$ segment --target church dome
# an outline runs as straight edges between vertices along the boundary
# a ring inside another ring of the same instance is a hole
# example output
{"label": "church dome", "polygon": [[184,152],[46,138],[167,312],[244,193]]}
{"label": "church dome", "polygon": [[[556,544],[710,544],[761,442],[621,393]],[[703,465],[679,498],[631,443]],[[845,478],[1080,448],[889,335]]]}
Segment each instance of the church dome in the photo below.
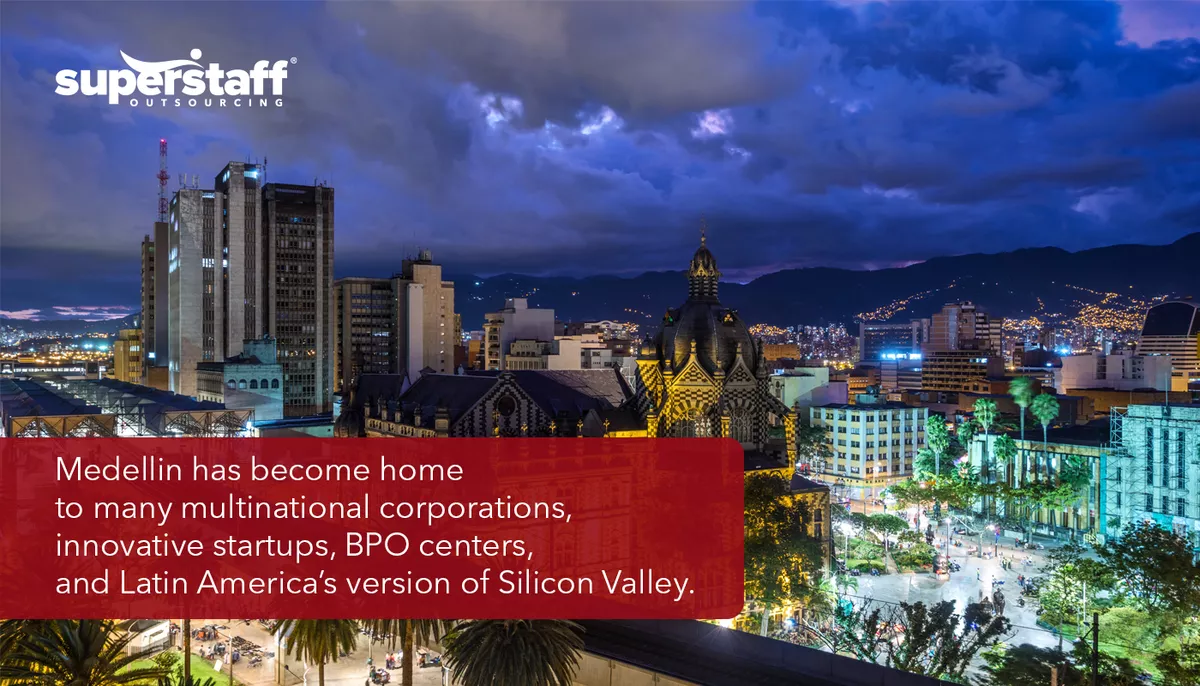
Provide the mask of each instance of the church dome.
{"label": "church dome", "polygon": [[678,371],[694,352],[709,373],[729,372],[738,357],[742,358],[750,371],[756,370],[757,346],[747,327],[734,310],[722,307],[717,296],[717,285],[720,277],[715,258],[706,245],[706,238],[702,232],[701,244],[693,256],[688,270],[689,296],[682,306],[669,310],[663,320],[663,326],[655,340],[655,357]]}

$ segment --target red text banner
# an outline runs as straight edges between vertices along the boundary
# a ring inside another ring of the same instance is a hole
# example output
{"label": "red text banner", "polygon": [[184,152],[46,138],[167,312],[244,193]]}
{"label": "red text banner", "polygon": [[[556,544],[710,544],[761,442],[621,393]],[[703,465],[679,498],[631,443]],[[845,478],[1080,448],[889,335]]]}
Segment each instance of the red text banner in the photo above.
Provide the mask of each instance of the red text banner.
{"label": "red text banner", "polygon": [[743,456],[736,441],[716,439],[7,439],[0,449],[0,618],[218,617],[293,618],[425,617],[440,618],[718,619],[736,616],[743,606]]}

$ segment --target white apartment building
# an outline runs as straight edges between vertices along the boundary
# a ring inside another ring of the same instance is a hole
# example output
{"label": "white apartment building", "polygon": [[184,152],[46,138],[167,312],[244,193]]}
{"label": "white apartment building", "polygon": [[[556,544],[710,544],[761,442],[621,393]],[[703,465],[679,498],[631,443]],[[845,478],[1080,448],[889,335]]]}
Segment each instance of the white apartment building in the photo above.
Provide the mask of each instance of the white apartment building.
{"label": "white apartment building", "polygon": [[855,497],[874,497],[882,489],[894,482],[911,476],[916,452],[924,446],[928,410],[893,402],[882,402],[872,396],[859,396],[856,404],[830,404],[809,408],[810,425],[828,428],[830,452],[834,455],[823,465],[816,465],[816,471],[825,481],[846,486]]}

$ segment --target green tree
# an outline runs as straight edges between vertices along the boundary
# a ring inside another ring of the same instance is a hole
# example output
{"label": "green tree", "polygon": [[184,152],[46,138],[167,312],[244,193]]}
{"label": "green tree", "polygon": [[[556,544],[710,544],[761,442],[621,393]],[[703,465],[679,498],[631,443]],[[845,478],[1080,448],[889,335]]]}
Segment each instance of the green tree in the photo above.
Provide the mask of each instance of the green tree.
{"label": "green tree", "polygon": [[284,635],[286,642],[286,653],[307,663],[318,665],[318,686],[324,686],[325,665],[329,662],[336,662],[342,652],[350,652],[355,649],[358,635],[358,623],[354,620],[303,620],[288,619],[277,621],[271,633]]}
{"label": "green tree", "polygon": [[[987,398],[977,398],[974,404],[973,410],[974,420],[983,431],[985,437],[982,464],[982,471],[985,476],[984,483],[992,483],[994,479],[990,433],[998,418],[997,406],[994,400]],[[983,511],[986,515],[991,509],[990,505],[985,502]]]}
{"label": "green tree", "polygon": [[1182,646],[1179,650],[1170,650],[1159,653],[1155,659],[1155,665],[1160,672],[1164,686],[1194,686],[1200,683],[1200,642]]}
{"label": "green tree", "polygon": [[139,667],[134,664],[148,657],[154,651],[130,651],[126,648],[135,635],[118,631],[112,620],[58,620],[23,623],[19,626],[9,625],[9,629],[22,629],[22,635],[8,643],[9,650],[0,654],[0,683],[9,686],[123,686],[154,682],[167,675],[167,671],[156,665],[152,667]]}
{"label": "green tree", "polygon": [[1089,608],[1095,608],[1097,595],[1114,587],[1115,578],[1107,564],[1088,557],[1086,548],[1074,541],[1050,552],[1042,570],[1046,575],[1039,596],[1039,604],[1043,611],[1042,620],[1058,626],[1073,622],[1082,628],[1087,620]]}
{"label": "green tree", "polygon": [[1121,536],[1110,540],[1096,551],[1141,607],[1149,611],[1165,612],[1182,616],[1194,613],[1200,605],[1200,566],[1187,539],[1152,522],[1140,521],[1127,526]]}
{"label": "green tree", "polygon": [[921,602],[900,604],[887,611],[875,609],[858,617],[858,624],[847,629],[852,635],[847,642],[853,645],[855,656],[860,659],[881,662],[889,667],[946,680],[960,681],[975,655],[1008,633],[1012,625],[1006,618],[994,614],[978,603],[969,604],[961,615],[954,612],[954,601],[942,601],[930,607]]}
{"label": "green tree", "polygon": [[899,535],[908,529],[908,524],[903,518],[889,514],[876,514],[868,516],[867,528],[878,536],[882,540],[886,552],[888,548],[888,538]]}
{"label": "green tree", "polygon": [[942,462],[948,457],[947,452],[951,443],[951,437],[947,428],[945,420],[941,415],[934,414],[929,416],[925,429],[925,437],[926,447],[930,450],[935,461],[934,474],[940,475],[942,471]]}
{"label": "green tree", "polygon": [[1020,420],[1020,436],[1022,439],[1026,438],[1025,431],[1025,411],[1032,404],[1034,397],[1034,381],[1029,377],[1021,376],[1012,379],[1009,385],[1009,392],[1015,403],[1019,408]]}
{"label": "green tree", "polygon": [[784,477],[773,474],[753,474],[745,479],[745,532],[744,555],[746,594],[759,605],[762,612],[760,634],[767,635],[771,609],[807,598],[820,580],[821,542],[808,536],[807,526],[811,516],[803,502],[788,500],[789,484]]}
{"label": "green tree", "polygon": [[583,645],[580,625],[564,620],[479,620],[461,623],[447,637],[445,643],[447,665],[453,670],[456,682],[466,686],[498,686],[510,684],[533,686],[572,686]]}
{"label": "green tree", "polygon": [[[1027,644],[984,652],[983,676],[975,681],[978,686],[1045,686],[1051,683],[1052,668],[1058,668],[1058,685],[1063,686],[1091,686],[1090,649],[1085,642],[1076,642],[1072,653],[1066,653],[1054,648],[1043,648]],[[1099,686],[1134,686],[1137,682],[1138,672],[1127,659],[1111,657],[1101,651],[1099,667]]]}
{"label": "green tree", "polygon": [[398,643],[401,650],[401,686],[412,686],[414,675],[414,656],[416,643],[425,644],[442,639],[453,627],[451,622],[439,620],[382,619],[360,620],[360,624],[374,636],[389,636],[390,648],[394,650]]}
{"label": "green tree", "polygon": [[1048,452],[1048,428],[1059,415],[1059,403],[1053,395],[1041,393],[1033,401],[1030,408],[1032,413],[1041,425],[1043,433],[1043,455],[1046,462],[1046,475],[1048,481],[1052,478],[1053,471],[1051,462]]}
{"label": "green tree", "polygon": [[823,426],[815,426],[798,420],[795,435],[798,464],[808,464],[812,470],[818,473],[824,471],[826,462],[832,455],[828,428]]}

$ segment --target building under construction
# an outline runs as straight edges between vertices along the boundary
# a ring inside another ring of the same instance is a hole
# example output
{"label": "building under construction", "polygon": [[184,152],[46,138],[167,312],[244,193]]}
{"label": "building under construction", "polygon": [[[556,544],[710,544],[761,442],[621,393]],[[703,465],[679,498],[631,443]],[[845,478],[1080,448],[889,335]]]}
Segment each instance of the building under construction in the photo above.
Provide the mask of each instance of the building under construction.
{"label": "building under construction", "polygon": [[57,377],[0,379],[0,428],[4,437],[236,437],[253,435],[253,409],[228,409],[220,403],[202,401],[149,387],[108,379],[72,379]]}
{"label": "building under construction", "polygon": [[1103,525],[1109,538],[1117,535],[1125,525],[1148,519],[1189,538],[1200,550],[1200,405],[1148,404],[1112,409],[1110,441],[1104,456],[1104,493],[1105,515]]}

